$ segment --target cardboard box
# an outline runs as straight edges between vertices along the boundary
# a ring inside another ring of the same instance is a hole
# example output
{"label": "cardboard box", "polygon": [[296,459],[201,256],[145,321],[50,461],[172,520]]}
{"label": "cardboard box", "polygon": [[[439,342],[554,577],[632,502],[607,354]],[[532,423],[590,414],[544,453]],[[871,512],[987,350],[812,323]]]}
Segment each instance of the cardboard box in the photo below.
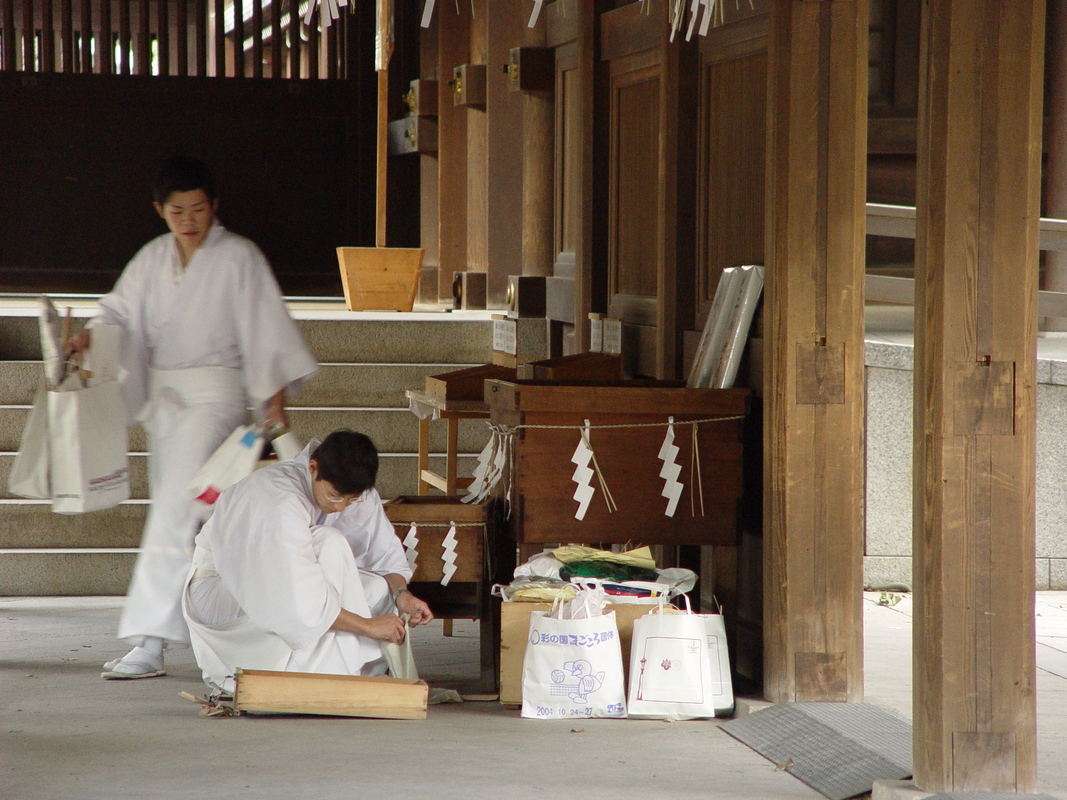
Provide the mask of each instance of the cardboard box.
{"label": "cardboard box", "polygon": [[[523,662],[529,634],[529,622],[533,611],[551,611],[552,603],[506,602],[501,604],[500,675],[499,681],[500,703],[507,705],[520,705],[522,701],[522,680]],[[606,605],[605,610],[615,612],[623,658],[624,680],[628,680],[628,667],[634,619],[655,609],[656,605],[625,603]],[[670,613],[676,613],[676,609],[669,607]]]}
{"label": "cardboard box", "polygon": [[428,687],[424,681],[393,678],[384,676],[357,676],[258,670],[237,670],[234,709],[239,712],[287,713],[401,719],[426,719]]}

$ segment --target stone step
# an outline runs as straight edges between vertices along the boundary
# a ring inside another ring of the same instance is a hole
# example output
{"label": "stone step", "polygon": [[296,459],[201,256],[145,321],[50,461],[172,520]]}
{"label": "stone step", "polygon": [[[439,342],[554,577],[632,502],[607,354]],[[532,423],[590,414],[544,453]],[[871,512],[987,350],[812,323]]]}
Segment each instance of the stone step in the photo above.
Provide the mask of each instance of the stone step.
{"label": "stone step", "polygon": [[[434,364],[332,363],[321,365],[321,371],[311,379],[291,401],[292,405],[309,407],[403,407],[408,406],[405,390],[423,390],[427,377],[465,368],[473,365],[460,363]],[[32,404],[43,370],[42,362],[16,360],[12,361],[0,361],[0,406]]]}
{"label": "stone step", "polygon": [[[417,454],[381,454],[377,487],[382,496],[387,498],[417,494]],[[147,456],[142,453],[132,453],[129,460],[131,487],[131,498],[145,500],[148,496],[147,479]],[[22,500],[9,492],[7,487],[11,466],[14,460],[14,453],[0,453],[0,500],[18,501]],[[466,455],[459,457],[457,467],[460,475],[469,476],[477,464],[476,455]],[[443,454],[430,457],[430,469],[440,474],[444,473],[445,461]],[[0,517],[10,512],[5,505],[0,502]],[[4,521],[0,526],[0,542],[4,536],[4,529],[9,523]],[[62,520],[65,515],[53,515]]]}
{"label": "stone step", "polygon": [[[396,408],[361,409],[307,408],[289,408],[288,415],[292,429],[304,443],[315,437],[320,439],[333,430],[343,427],[368,433],[381,453],[416,453],[418,448],[418,419],[406,409]],[[0,452],[17,452],[30,410],[28,406],[0,406]],[[460,424],[458,453],[476,453],[481,451],[489,437],[489,430],[484,420],[465,420]],[[132,452],[147,452],[147,437],[141,426],[129,428],[128,448]],[[446,435],[445,424],[439,423],[430,425],[430,451],[444,451]]]}
{"label": "stone step", "polygon": [[101,550],[89,550],[76,552],[50,551],[0,551],[0,596],[55,596],[124,595],[130,582],[136,554],[132,552]]}
{"label": "stone step", "polygon": [[[406,363],[485,363],[492,349],[492,321],[489,312],[446,312],[402,313],[290,310],[314,356],[320,363],[341,362]],[[18,309],[0,309],[0,358],[12,360],[39,360],[41,356],[39,325],[35,306]],[[75,330],[94,312],[89,306],[75,309]]]}

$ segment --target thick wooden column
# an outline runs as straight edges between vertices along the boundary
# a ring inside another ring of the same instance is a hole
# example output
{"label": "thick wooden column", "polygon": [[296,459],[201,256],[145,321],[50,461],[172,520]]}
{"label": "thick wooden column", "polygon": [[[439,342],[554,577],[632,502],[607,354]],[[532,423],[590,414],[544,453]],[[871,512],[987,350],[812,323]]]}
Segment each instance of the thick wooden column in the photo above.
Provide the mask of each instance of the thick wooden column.
{"label": "thick wooden column", "polygon": [[468,232],[467,211],[468,115],[466,107],[454,105],[452,83],[454,68],[469,61],[470,23],[470,5],[462,2],[456,8],[446,3],[438,6],[436,11],[438,34],[438,150],[439,254],[438,297],[451,298],[453,272],[467,270],[467,242]]}
{"label": "thick wooden column", "polygon": [[914,570],[917,585],[914,637],[914,758],[916,783],[925,790],[1032,791],[1036,769],[1034,597],[1035,577],[1035,337],[1045,0],[929,0],[924,5],[919,107],[915,391]]}
{"label": "thick wooden column", "polygon": [[764,547],[765,695],[773,701],[850,701],[862,699],[862,554],[864,523],[864,421],[863,294],[865,213],[868,3],[864,0],[773,0],[769,60],[766,306],[769,351],[765,378]]}

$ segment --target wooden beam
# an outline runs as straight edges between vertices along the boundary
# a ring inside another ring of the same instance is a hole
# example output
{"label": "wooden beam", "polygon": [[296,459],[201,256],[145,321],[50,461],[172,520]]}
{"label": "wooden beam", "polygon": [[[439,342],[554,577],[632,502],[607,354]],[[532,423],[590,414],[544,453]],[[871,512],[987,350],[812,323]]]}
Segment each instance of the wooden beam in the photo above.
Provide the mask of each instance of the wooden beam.
{"label": "wooden beam", "polygon": [[764,524],[764,692],[773,701],[857,701],[863,698],[862,639],[862,560],[864,529],[864,422],[863,297],[867,95],[867,1],[835,0],[816,3],[773,0],[769,60],[766,315],[768,327],[765,389]]}
{"label": "wooden beam", "polygon": [[914,782],[926,791],[1034,791],[1036,778],[1034,599],[1035,565],[1036,306],[1045,0],[1019,0],[1008,7],[995,0],[932,0],[924,5],[920,90],[917,182],[914,525],[915,622],[914,633]]}

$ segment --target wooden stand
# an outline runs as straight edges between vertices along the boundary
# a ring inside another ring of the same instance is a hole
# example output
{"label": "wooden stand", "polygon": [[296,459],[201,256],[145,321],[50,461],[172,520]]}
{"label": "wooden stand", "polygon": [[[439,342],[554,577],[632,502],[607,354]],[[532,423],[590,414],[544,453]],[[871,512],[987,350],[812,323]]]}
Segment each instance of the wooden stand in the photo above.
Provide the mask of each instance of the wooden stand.
{"label": "wooden stand", "polygon": [[[413,390],[407,390],[406,395],[413,411],[419,418],[418,459],[418,495],[427,495],[431,487],[441,490],[447,495],[455,495],[459,490],[468,487],[472,479],[467,478],[459,479],[457,473],[458,423],[460,419],[485,419],[489,417],[488,407],[481,401],[451,401]],[[429,455],[430,421],[440,418],[446,422],[446,471],[444,477],[429,470]]]}
{"label": "wooden stand", "polygon": [[[406,537],[411,524],[416,524],[419,541],[415,569],[410,585],[415,594],[429,603],[436,617],[444,620],[446,636],[450,634],[450,622],[455,619],[476,619],[480,621],[480,691],[490,693],[496,692],[500,629],[499,604],[490,597],[490,588],[494,582],[511,580],[503,575],[513,567],[514,555],[499,557],[495,550],[499,546],[487,505],[468,504],[455,497],[402,496],[383,504],[386,513],[400,539]],[[442,586],[444,550],[442,544],[451,523],[456,523],[456,569],[447,586]],[[497,572],[490,566],[497,565]]]}
{"label": "wooden stand", "polygon": [[420,274],[423,254],[422,249],[338,247],[337,251],[346,305],[349,310],[383,310],[412,311]]}

